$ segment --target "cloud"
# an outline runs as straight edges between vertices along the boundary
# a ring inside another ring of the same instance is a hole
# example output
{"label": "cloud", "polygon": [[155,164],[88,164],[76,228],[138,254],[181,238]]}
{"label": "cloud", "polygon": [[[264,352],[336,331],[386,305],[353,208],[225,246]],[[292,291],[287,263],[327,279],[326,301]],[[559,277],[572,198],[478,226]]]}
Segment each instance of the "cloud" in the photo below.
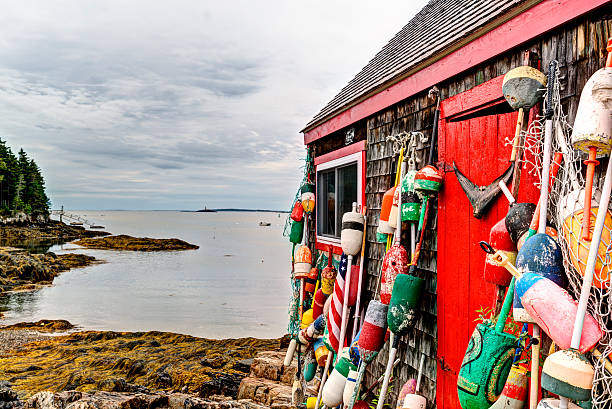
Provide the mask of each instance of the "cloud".
{"label": "cloud", "polygon": [[24,147],[43,169],[53,205],[69,208],[119,208],[174,209],[208,207],[233,207],[288,208],[301,178],[304,152],[300,129],[325,104],[424,3],[392,1],[373,2],[340,0],[336,2],[315,1],[303,3],[274,0],[255,2],[244,0],[225,2],[179,0],[175,2],[97,2],[61,1],[6,4],[0,19],[0,136],[14,148]]}

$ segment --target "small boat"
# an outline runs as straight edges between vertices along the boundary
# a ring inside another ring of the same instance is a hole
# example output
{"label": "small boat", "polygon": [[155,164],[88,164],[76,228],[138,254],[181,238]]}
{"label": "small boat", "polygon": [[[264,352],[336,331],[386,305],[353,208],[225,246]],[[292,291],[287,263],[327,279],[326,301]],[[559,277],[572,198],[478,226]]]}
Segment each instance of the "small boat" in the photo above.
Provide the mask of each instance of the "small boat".
{"label": "small boat", "polygon": [[271,223],[270,222],[266,222],[260,221],[259,224],[259,226],[271,226]]}

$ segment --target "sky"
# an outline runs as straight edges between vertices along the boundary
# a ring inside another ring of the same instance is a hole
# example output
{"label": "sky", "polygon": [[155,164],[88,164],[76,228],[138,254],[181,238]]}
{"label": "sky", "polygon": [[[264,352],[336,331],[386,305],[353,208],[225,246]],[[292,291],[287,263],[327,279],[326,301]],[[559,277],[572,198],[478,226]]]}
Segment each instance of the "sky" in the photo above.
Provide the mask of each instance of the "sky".
{"label": "sky", "polygon": [[423,0],[335,1],[314,0],[310,1],[267,0],[253,1],[59,1],[6,2],[0,15],[0,137],[17,152],[22,146],[42,169],[53,208],[157,210],[172,209],[227,208],[289,209],[303,174],[303,127],[427,2]]}

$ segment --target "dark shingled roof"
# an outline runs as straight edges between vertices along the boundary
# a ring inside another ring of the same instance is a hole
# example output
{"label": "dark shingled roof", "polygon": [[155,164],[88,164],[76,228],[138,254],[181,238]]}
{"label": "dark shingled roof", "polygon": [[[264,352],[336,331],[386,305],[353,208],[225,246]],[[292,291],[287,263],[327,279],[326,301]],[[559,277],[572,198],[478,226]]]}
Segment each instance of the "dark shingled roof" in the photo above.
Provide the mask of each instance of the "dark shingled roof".
{"label": "dark shingled roof", "polygon": [[319,124],[329,117],[340,112],[350,103],[400,76],[414,66],[439,52],[523,2],[523,0],[431,0],[399,33],[395,35],[355,77],[305,126],[305,130]]}

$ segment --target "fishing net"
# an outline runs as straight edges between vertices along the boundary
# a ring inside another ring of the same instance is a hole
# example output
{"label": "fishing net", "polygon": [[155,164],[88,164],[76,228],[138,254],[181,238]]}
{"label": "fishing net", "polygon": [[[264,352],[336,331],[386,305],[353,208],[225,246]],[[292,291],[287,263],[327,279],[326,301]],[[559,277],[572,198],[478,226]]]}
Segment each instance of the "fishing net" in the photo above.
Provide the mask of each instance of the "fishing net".
{"label": "fishing net", "polygon": [[[553,89],[552,101],[553,113],[553,124],[552,153],[561,152],[563,156],[559,171],[549,195],[548,214],[548,221],[558,232],[558,238],[563,254],[565,270],[569,283],[568,290],[578,300],[582,285],[582,273],[585,269],[588,252],[588,242],[580,241],[584,192],[581,196],[578,192],[585,187],[584,167],[583,163],[587,155],[581,151],[572,149],[571,139],[572,129],[563,110],[560,97],[559,74],[558,69]],[[591,357],[595,368],[592,402],[595,409],[612,408],[612,374],[605,369],[604,365],[612,353],[612,317],[609,270],[612,270],[610,237],[612,233],[612,216],[606,218],[598,255],[598,261],[589,300],[588,311],[598,322],[604,332],[604,336]],[[538,114],[526,131],[521,133],[524,150],[522,161],[523,171],[535,176],[537,180],[541,180],[542,158],[545,122],[545,118]],[[605,161],[597,167],[593,185],[593,201],[591,213],[591,229],[593,228],[601,189],[605,173]],[[547,109],[545,95],[544,112]],[[507,139],[506,144],[512,144],[511,140]]]}

